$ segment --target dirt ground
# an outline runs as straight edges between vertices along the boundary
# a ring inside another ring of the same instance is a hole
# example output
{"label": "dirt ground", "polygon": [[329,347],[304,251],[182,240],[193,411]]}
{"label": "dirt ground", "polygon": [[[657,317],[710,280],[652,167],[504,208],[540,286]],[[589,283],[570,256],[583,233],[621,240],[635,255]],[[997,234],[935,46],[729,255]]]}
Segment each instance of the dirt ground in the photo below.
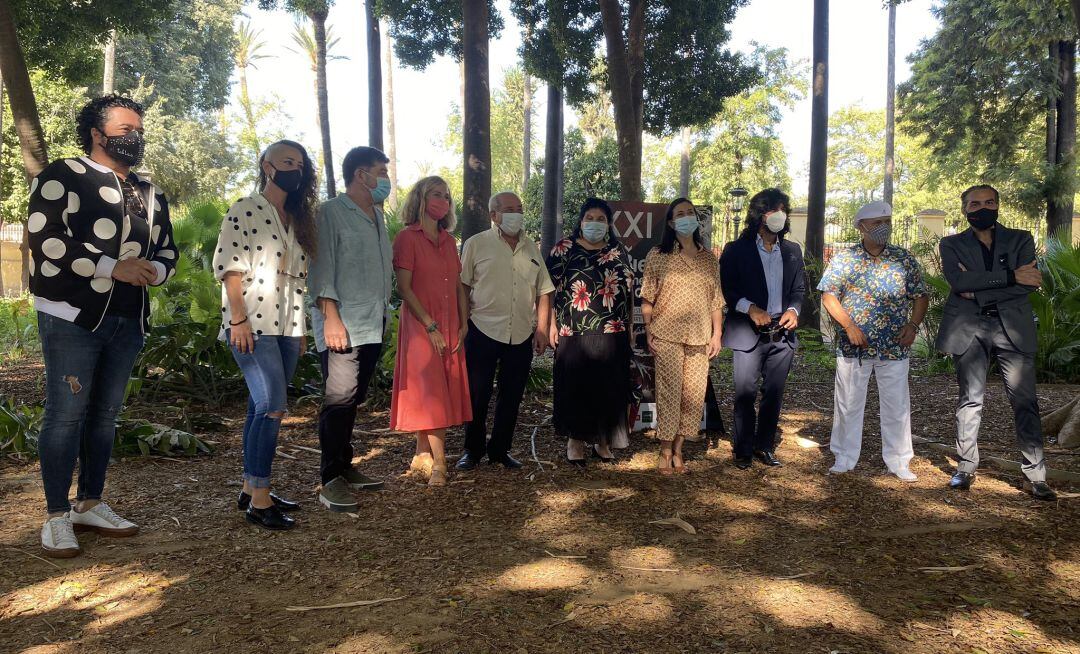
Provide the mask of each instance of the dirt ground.
{"label": "dirt ground", "polygon": [[[828,476],[829,450],[799,446],[798,436],[826,443],[831,423],[831,385],[798,382],[789,386],[780,469],[731,467],[729,443],[688,445],[690,476],[660,478],[651,445],[639,436],[614,466],[570,467],[548,426],[537,429],[537,457],[557,464],[511,472],[486,466],[472,473],[451,473],[451,485],[435,490],[401,476],[413,451],[408,436],[386,432],[387,415],[362,412],[356,439],[361,469],[388,479],[384,491],[361,493],[358,515],[330,514],[315,503],[318,455],[298,447],[317,448],[315,406],[301,406],[287,420],[275,469],[277,492],[305,502],[297,531],[271,534],[246,524],[234,504],[240,468],[237,410],[230,412],[232,431],[205,436],[219,443],[213,456],[186,460],[144,457],[122,459],[110,468],[106,497],[117,511],[142,525],[141,534],[128,540],[82,535],[83,556],[69,560],[38,559],[43,500],[37,464],[0,462],[0,651],[41,654],[180,652],[739,652],[860,653],[865,652],[1080,653],[1080,488],[1054,484],[1067,498],[1041,504],[1016,490],[1017,475],[986,469],[968,494],[945,489],[953,464],[942,455],[918,445],[912,467],[920,481],[908,486],[883,474],[875,396],[871,391],[862,463],[851,475]],[[949,443],[953,437],[954,381],[948,376],[913,380],[915,434]],[[1016,460],[1005,393],[996,384],[988,394],[982,452]],[[547,397],[532,397],[523,409],[514,454],[532,460],[529,435],[549,414]],[[40,384],[39,367],[0,374],[0,391],[32,402]],[[1080,390],[1076,387],[1041,386],[1043,408],[1052,408]],[[394,601],[352,608],[291,613],[286,608],[383,599]],[[1080,457],[1049,448],[1050,467],[1080,471]],[[653,522],[676,516],[694,526],[696,534]],[[448,438],[450,454],[460,453],[461,431]],[[730,416],[730,393],[720,392],[725,416]]]}

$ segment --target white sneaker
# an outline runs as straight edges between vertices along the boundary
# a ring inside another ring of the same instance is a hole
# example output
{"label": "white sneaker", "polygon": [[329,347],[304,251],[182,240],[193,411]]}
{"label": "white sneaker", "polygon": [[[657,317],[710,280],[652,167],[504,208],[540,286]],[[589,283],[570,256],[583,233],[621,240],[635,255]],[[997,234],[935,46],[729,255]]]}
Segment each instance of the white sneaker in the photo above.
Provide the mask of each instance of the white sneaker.
{"label": "white sneaker", "polygon": [[831,474],[843,474],[851,471],[851,469],[842,467],[838,465],[834,465],[827,471]]}
{"label": "white sneaker", "polygon": [[139,529],[137,525],[119,516],[104,502],[100,502],[92,508],[84,512],[80,513],[73,509],[70,513],[71,522],[74,526],[75,531],[94,531],[102,535],[118,537],[123,537],[135,535]]}
{"label": "white sneaker", "polygon": [[81,550],[73,529],[70,513],[65,513],[64,515],[48,519],[41,529],[41,544],[47,556],[58,558],[70,558],[79,555]]}
{"label": "white sneaker", "polygon": [[913,482],[917,481],[918,477],[912,472],[908,468],[904,468],[899,470],[892,472],[896,477],[905,482]]}

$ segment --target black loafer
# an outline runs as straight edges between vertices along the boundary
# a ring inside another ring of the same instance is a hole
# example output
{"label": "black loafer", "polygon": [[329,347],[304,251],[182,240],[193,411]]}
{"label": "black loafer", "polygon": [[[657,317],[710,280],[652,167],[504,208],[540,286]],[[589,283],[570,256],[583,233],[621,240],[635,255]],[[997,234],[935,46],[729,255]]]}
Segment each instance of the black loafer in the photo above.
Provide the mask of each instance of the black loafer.
{"label": "black loafer", "polygon": [[584,468],[587,464],[585,459],[572,459],[566,456],[566,461],[572,465]]}
{"label": "black loafer", "polygon": [[296,523],[294,519],[286,515],[276,506],[271,506],[264,509],[258,509],[250,505],[245,514],[245,519],[249,522],[264,529],[275,531],[281,531],[295,529]]}
{"label": "black loafer", "polygon": [[599,459],[603,464],[612,464],[616,463],[615,457],[604,457],[598,454],[594,445],[591,449],[591,455],[595,458]]}
{"label": "black loafer", "polygon": [[500,464],[509,469],[519,469],[523,467],[522,463],[507,453],[505,454],[493,456],[489,454],[488,457],[490,464]]}
{"label": "black loafer", "polygon": [[976,474],[959,471],[957,471],[951,478],[949,482],[949,488],[956,490],[969,490],[974,481]]}
{"label": "black loafer", "polygon": [[480,457],[477,457],[467,451],[458,459],[455,465],[455,469],[468,471],[476,468],[480,461]]}
{"label": "black loafer", "polygon": [[734,457],[734,463],[735,467],[741,470],[746,470],[752,467],[753,461],[751,457]]}
{"label": "black loafer", "polygon": [[[301,506],[299,503],[290,501],[279,497],[271,493],[270,497],[275,506],[282,511],[288,512],[300,510]],[[251,496],[245,492],[241,491],[237,500],[237,510],[245,511],[249,508],[251,500]]]}
{"label": "black loafer", "polygon": [[1032,482],[1025,479],[1022,485],[1022,490],[1028,493],[1037,499],[1047,501],[1055,501],[1057,498],[1056,492],[1051,489],[1046,482]]}
{"label": "black loafer", "polygon": [[781,462],[772,451],[765,450],[763,451],[756,451],[753,456],[763,463],[768,466],[775,467],[782,466]]}

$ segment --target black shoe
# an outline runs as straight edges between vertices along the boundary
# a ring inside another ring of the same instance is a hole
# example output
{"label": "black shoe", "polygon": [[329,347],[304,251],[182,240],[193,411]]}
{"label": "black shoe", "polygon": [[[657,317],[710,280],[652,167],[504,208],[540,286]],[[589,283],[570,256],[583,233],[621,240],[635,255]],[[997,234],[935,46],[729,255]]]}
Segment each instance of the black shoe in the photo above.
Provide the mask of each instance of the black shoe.
{"label": "black shoe", "polygon": [[1055,501],[1057,498],[1056,492],[1051,489],[1046,482],[1032,482],[1028,480],[1024,480],[1022,484],[1022,490],[1028,493],[1037,499],[1048,501]]}
{"label": "black shoe", "polygon": [[472,470],[476,468],[482,458],[475,456],[468,451],[466,451],[458,460],[455,466],[457,470]]}
{"label": "black shoe", "polygon": [[753,464],[753,461],[751,457],[734,457],[734,466],[741,470],[746,470],[751,468]]}
{"label": "black shoe", "polygon": [[616,461],[615,457],[604,457],[600,455],[596,450],[594,445],[590,450],[593,457],[599,459],[604,464],[616,464]]}
{"label": "black shoe", "polygon": [[[293,502],[279,497],[271,493],[270,497],[275,506],[282,511],[288,512],[300,510],[301,507],[299,503]],[[251,500],[251,496],[245,492],[241,491],[237,500],[237,509],[241,511],[245,511],[249,508]]]}
{"label": "black shoe", "polygon": [[949,484],[949,488],[956,490],[969,490],[974,481],[976,474],[958,471],[951,477]]}
{"label": "black shoe", "polygon": [[286,515],[276,506],[273,505],[265,509],[258,509],[250,505],[245,514],[245,519],[249,522],[267,530],[278,531],[291,530],[297,525],[294,519]]}
{"label": "black shoe", "polygon": [[519,469],[523,467],[523,464],[507,453],[493,456],[488,454],[489,464],[500,464],[509,469]]}
{"label": "black shoe", "polygon": [[585,459],[572,459],[566,456],[566,461],[572,465],[584,468],[587,464]]}
{"label": "black shoe", "polygon": [[775,467],[782,466],[781,461],[775,456],[774,452],[768,450],[756,451],[753,456],[763,463],[768,466]]}

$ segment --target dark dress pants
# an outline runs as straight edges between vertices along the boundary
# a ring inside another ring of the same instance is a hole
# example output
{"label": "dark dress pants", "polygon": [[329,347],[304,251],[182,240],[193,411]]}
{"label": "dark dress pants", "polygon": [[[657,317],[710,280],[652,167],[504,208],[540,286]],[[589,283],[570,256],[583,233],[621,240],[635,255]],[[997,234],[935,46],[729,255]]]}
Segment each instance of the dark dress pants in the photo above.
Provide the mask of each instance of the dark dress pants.
{"label": "dark dress pants", "polygon": [[[529,375],[533,353],[533,342],[531,337],[517,345],[501,343],[488,337],[470,321],[464,345],[471,397],[473,419],[466,425],[465,450],[478,460],[486,453],[490,460],[497,460],[509,452],[521,402]],[[487,440],[486,420],[493,387],[497,383],[498,389],[493,426],[490,441]]]}
{"label": "dark dress pants", "polygon": [[335,352],[328,349],[320,353],[321,365],[325,383],[324,402],[319,415],[319,436],[321,452],[321,477],[324,485],[351,468],[354,451],[351,443],[357,407],[364,402],[370,381],[380,359],[382,343],[355,346],[343,352]]}
{"label": "dark dress pants", "polygon": [[[735,391],[734,402],[734,430],[733,449],[735,458],[750,458],[755,451],[772,451],[779,443],[777,427],[782,406],[783,395],[787,379],[794,358],[794,349],[788,343],[763,340],[751,351],[735,350],[733,354]],[[761,396],[760,407],[755,412],[755,405],[759,391],[759,382]]]}

